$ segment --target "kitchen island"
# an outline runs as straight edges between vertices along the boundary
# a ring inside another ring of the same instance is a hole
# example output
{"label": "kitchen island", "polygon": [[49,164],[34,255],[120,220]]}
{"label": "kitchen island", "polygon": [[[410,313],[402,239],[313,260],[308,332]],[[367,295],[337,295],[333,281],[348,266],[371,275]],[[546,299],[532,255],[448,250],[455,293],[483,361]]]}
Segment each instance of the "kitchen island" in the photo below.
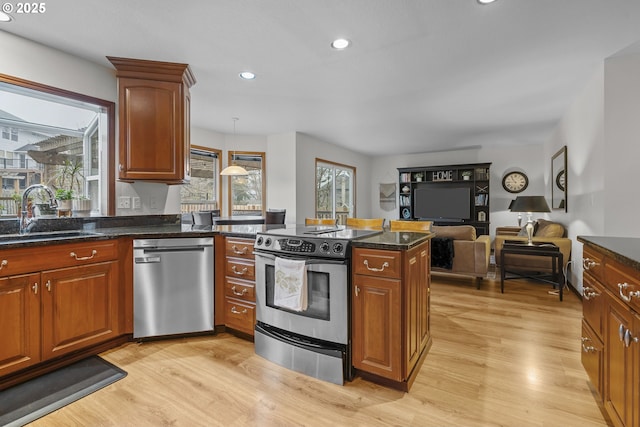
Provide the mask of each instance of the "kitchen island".
{"label": "kitchen island", "polygon": [[430,241],[434,234],[387,231],[352,242],[352,341],[353,349],[352,362],[358,373],[364,378],[405,391],[409,390],[418,373],[431,345],[430,322]]}

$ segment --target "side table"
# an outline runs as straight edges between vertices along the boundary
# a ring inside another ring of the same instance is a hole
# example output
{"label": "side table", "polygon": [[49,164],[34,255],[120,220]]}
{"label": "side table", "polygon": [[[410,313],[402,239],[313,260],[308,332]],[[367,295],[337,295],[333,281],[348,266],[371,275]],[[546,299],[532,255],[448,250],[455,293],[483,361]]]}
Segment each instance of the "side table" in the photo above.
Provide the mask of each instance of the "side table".
{"label": "side table", "polygon": [[[504,281],[511,278],[524,277],[546,281],[545,278],[549,277],[553,280],[553,284],[557,284],[559,291],[559,300],[563,301],[564,276],[562,271],[563,261],[563,254],[555,244],[548,242],[534,242],[530,245],[526,242],[510,240],[505,240],[500,256],[501,274],[501,293],[504,293]],[[529,276],[512,271],[513,277],[506,277],[507,269],[505,262],[505,257],[511,254],[528,255],[548,257],[552,259],[552,275],[543,275]]]}

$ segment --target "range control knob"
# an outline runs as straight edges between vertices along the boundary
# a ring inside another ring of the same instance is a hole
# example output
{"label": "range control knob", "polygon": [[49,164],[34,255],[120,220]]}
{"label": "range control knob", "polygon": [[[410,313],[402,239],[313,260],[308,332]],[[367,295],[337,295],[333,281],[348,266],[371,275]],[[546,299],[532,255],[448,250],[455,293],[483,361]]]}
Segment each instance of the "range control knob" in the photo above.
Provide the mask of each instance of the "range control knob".
{"label": "range control knob", "polygon": [[271,246],[272,242],[272,240],[269,236],[268,238],[266,238],[265,242],[265,246],[267,247]]}
{"label": "range control knob", "polygon": [[344,250],[344,246],[343,244],[338,242],[333,245],[333,252],[337,254],[342,253]]}
{"label": "range control knob", "polygon": [[258,247],[259,246],[262,245],[263,241],[263,237],[261,235],[260,238],[259,236],[256,242]]}
{"label": "range control knob", "polygon": [[320,245],[320,251],[326,253],[328,253],[330,249],[330,245],[326,242],[322,242]]}

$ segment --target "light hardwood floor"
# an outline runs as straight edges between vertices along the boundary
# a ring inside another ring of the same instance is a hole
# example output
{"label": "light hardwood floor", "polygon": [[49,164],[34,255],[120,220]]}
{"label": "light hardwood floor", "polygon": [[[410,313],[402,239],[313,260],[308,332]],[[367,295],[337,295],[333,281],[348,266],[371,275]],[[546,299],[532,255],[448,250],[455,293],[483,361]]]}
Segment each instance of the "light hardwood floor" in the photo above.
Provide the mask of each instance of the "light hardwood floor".
{"label": "light hardwood floor", "polygon": [[321,381],[281,368],[255,355],[252,343],[227,334],[215,336],[128,344],[102,354],[104,358],[128,371],[126,378],[37,421],[31,426],[423,426],[534,426],[591,427],[608,425],[595,399],[580,360],[581,303],[575,294],[567,290],[564,302],[547,293],[551,286],[512,279],[505,286],[505,294],[500,294],[499,282],[485,280],[481,289],[476,291],[474,280],[433,277],[431,314],[433,345],[410,392],[406,393],[384,388],[358,378],[342,387]]}

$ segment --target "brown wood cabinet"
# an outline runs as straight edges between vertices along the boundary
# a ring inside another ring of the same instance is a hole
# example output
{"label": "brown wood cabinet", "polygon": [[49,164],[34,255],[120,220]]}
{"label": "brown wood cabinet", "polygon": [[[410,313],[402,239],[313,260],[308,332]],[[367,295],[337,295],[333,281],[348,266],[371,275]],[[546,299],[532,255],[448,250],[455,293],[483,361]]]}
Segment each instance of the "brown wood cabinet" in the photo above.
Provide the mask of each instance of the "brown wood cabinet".
{"label": "brown wood cabinet", "polygon": [[119,326],[117,240],[55,245],[49,247],[36,257],[33,248],[25,248],[3,251],[1,255],[3,267],[0,271],[0,329],[4,332],[0,336],[0,377],[47,360],[104,342],[120,335]]}
{"label": "brown wood cabinet", "polygon": [[118,84],[119,130],[119,179],[127,181],[141,180],[177,184],[188,182],[190,178],[190,95],[189,88],[195,83],[195,79],[188,65],[184,64],[111,57],[107,57],[117,70]]}
{"label": "brown wood cabinet", "polygon": [[371,249],[357,247],[353,249],[353,279],[352,320],[353,366],[371,379],[390,380],[392,385],[408,391],[419,370],[419,366],[426,355],[427,349],[431,344],[429,319],[430,295],[430,242],[426,241],[422,244],[406,251]]}
{"label": "brown wood cabinet", "polygon": [[250,335],[254,334],[256,304],[255,299],[255,264],[253,252],[254,239],[226,237],[225,244],[225,277],[224,282],[225,310],[225,326]]}
{"label": "brown wood cabinet", "polygon": [[616,427],[630,427],[640,425],[640,370],[640,319],[639,315],[640,281],[637,270],[623,264],[611,254],[584,241],[583,262],[583,322],[582,345],[582,363],[601,399],[607,413]]}

